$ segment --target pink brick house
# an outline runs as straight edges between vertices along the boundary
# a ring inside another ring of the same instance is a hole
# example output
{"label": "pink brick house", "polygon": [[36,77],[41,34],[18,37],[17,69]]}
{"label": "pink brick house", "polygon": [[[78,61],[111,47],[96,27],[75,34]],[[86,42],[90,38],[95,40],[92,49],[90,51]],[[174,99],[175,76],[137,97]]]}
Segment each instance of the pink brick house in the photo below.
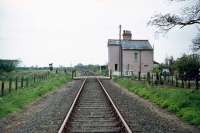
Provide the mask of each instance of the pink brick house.
{"label": "pink brick house", "polygon": [[123,30],[123,38],[122,40],[116,39],[109,39],[108,42],[108,69],[112,71],[113,75],[120,75],[122,70],[123,75],[130,75],[134,74],[138,75],[138,73],[141,73],[142,75],[152,71],[153,67],[153,49],[148,40],[132,40],[132,35],[130,31]]}

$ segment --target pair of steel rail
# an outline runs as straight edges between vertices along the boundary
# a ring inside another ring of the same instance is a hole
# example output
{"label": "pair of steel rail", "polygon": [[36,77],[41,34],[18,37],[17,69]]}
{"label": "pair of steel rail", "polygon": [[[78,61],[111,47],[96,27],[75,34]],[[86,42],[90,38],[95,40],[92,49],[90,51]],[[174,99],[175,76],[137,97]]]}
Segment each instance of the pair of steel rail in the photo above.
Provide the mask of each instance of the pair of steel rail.
{"label": "pair of steel rail", "polygon": [[[102,89],[109,101],[112,107],[117,115],[117,116],[121,122],[123,127],[124,127],[125,132],[128,133],[132,133],[131,129],[130,128],[121,114],[119,110],[108,93],[102,83],[98,78],[96,78]],[[85,78],[77,94],[76,95],[76,96],[67,114],[58,132],[59,133],[64,133],[67,127],[69,121],[70,115],[71,117],[72,112],[74,109],[79,98],[81,93],[84,88],[84,86],[86,82],[87,78]]]}

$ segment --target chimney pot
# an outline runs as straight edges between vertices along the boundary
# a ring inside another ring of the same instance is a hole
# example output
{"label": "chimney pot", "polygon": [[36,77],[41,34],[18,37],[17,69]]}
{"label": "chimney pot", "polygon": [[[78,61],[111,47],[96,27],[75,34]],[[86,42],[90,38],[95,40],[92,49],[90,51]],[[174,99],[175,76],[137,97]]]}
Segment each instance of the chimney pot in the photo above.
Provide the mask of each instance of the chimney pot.
{"label": "chimney pot", "polygon": [[123,30],[123,40],[131,40],[132,39],[132,35],[131,31],[125,30]]}

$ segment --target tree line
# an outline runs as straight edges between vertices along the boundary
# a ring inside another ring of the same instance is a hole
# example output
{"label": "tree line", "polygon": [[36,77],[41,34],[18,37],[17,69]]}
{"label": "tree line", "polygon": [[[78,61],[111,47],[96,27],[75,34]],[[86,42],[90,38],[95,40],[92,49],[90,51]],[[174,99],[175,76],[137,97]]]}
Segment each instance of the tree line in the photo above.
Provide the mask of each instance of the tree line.
{"label": "tree line", "polygon": [[[185,53],[182,57],[178,58],[175,60],[172,56],[168,58],[165,59],[165,63],[160,64],[158,67],[154,68],[154,72],[162,73],[162,75],[174,75],[178,74],[178,76],[180,79],[189,80],[194,80],[199,77],[200,65],[200,55],[196,54],[186,55]],[[166,70],[168,71],[163,71]]]}
{"label": "tree line", "polygon": [[19,60],[12,60],[4,59],[0,59],[0,71],[10,72],[14,70],[15,70],[15,69],[20,62]]}

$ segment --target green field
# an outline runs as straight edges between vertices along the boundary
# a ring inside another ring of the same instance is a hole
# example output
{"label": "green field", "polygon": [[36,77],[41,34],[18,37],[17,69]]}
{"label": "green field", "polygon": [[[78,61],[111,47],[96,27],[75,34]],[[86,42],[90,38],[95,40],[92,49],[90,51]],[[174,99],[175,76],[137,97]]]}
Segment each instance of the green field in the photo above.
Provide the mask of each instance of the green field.
{"label": "green field", "polygon": [[198,125],[200,125],[200,91],[196,91],[189,89],[178,88],[174,87],[156,86],[151,86],[143,82],[135,81],[125,78],[116,78],[116,76],[113,80],[123,87],[128,89],[129,91],[133,92],[138,95],[145,98],[145,99],[149,99],[152,102],[163,108],[166,108],[168,111],[173,112],[179,117],[185,121],[191,124]]}
{"label": "green field", "polygon": [[11,113],[19,111],[24,108],[24,106],[30,103],[35,101],[43,96],[47,93],[55,90],[65,83],[71,80],[71,76],[63,73],[58,73],[60,74],[50,74],[49,78],[48,79],[32,85],[28,87],[18,89],[17,91],[14,91],[9,94],[5,95],[7,96],[0,97],[0,118],[4,117]]}
{"label": "green field", "polygon": [[35,70],[29,69],[31,70],[15,70],[10,72],[6,72],[0,71],[0,79],[9,78],[22,77],[20,76],[27,77],[28,77],[32,75],[32,74],[43,73],[48,72],[47,68],[46,70]]}
{"label": "green field", "polygon": [[[4,96],[11,92],[12,91],[19,89],[17,88],[22,88],[27,87],[34,84],[44,80],[47,80],[50,73],[46,70],[21,70],[19,71],[5,72],[1,72],[0,75],[0,90],[1,88],[0,96]],[[4,83],[4,88],[2,93],[2,91],[2,83]],[[53,73],[52,71],[51,74]]]}

